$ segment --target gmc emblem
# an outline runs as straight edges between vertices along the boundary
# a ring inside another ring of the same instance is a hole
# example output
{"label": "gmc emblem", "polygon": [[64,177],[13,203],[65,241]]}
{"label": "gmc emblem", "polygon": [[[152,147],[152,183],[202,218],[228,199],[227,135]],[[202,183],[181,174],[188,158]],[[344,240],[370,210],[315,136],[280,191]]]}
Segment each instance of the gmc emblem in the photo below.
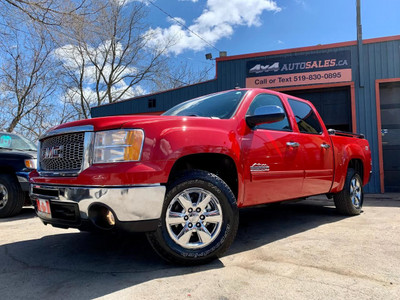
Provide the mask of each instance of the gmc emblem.
{"label": "gmc emblem", "polygon": [[42,159],[63,158],[63,153],[64,147],[62,144],[61,146],[57,146],[53,147],[45,148],[42,150]]}

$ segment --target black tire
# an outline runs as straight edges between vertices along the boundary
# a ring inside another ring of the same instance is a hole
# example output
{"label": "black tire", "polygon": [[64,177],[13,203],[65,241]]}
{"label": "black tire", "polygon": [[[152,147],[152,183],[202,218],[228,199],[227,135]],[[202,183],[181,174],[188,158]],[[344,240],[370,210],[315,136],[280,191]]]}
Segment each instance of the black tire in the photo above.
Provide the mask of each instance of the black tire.
{"label": "black tire", "polygon": [[[186,265],[196,265],[206,263],[222,255],[229,247],[235,238],[239,221],[239,215],[235,197],[228,185],[219,177],[209,172],[198,170],[193,170],[181,176],[167,188],[165,200],[159,225],[156,231],[147,233],[148,240],[154,249],[162,258],[171,263]],[[170,222],[175,216],[180,218],[177,222],[183,221],[179,224],[171,224],[177,221]],[[181,199],[190,199],[187,203]],[[167,210],[169,217],[167,224]],[[182,237],[177,237],[182,233]]]}
{"label": "black tire", "polygon": [[8,174],[0,174],[0,218],[12,217],[20,212],[25,202],[25,195],[22,190],[17,180],[12,176]]}
{"label": "black tire", "polygon": [[347,172],[345,183],[342,191],[334,195],[334,202],[337,210],[342,214],[350,216],[358,215],[362,212],[362,208],[364,196],[361,176],[353,169],[349,168]]}

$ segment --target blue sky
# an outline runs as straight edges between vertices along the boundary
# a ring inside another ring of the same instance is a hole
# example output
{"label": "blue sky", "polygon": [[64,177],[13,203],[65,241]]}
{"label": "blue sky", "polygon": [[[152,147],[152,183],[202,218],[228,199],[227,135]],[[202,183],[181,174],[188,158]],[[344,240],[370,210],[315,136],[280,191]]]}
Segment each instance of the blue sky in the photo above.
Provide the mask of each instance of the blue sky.
{"label": "blue sky", "polygon": [[[149,2],[148,5],[150,10],[149,19],[152,29],[156,31],[161,40],[169,35],[178,36],[178,42],[170,54],[175,56],[180,60],[188,60],[200,66],[213,63],[204,59],[204,54],[211,52],[214,58],[218,56],[218,52],[215,48],[233,55],[317,45],[356,40],[356,0],[218,0],[151,0],[163,10],[180,22],[174,21]],[[363,39],[396,35],[400,35],[400,0],[361,0],[363,35]],[[214,48],[193,35],[181,23],[185,25],[208,41]]]}

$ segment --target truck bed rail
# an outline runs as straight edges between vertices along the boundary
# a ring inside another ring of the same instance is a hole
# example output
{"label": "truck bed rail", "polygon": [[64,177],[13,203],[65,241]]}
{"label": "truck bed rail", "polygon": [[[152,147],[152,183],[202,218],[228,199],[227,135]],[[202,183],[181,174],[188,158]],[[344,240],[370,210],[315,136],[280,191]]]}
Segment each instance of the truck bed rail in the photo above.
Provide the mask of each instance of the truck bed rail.
{"label": "truck bed rail", "polygon": [[363,139],[365,139],[365,136],[362,134],[358,134],[349,132],[341,131],[333,129],[328,129],[328,133],[331,135],[344,136],[349,137],[353,137]]}

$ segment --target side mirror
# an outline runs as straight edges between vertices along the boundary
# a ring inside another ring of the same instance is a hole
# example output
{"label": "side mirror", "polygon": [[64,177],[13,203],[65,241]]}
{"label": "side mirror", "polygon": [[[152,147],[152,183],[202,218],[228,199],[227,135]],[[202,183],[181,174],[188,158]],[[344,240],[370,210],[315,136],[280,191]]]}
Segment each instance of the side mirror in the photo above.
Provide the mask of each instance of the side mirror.
{"label": "side mirror", "polygon": [[262,124],[266,124],[278,122],[284,119],[285,117],[285,113],[281,107],[273,105],[269,105],[267,106],[263,106],[259,107],[255,110],[254,115],[248,116],[245,119],[248,126],[253,129],[256,126]]}

